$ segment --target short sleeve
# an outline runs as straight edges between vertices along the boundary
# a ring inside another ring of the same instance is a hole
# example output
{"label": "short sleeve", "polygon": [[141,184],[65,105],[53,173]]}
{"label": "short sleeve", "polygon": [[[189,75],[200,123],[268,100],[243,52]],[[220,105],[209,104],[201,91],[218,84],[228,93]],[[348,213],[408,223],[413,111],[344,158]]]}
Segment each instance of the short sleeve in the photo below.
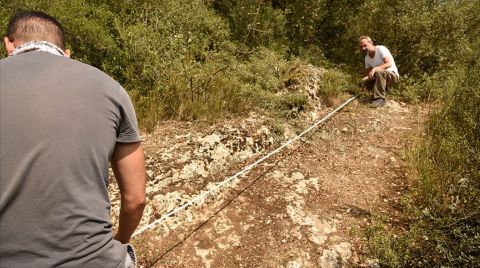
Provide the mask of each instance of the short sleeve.
{"label": "short sleeve", "polygon": [[130,98],[127,92],[122,88],[120,88],[121,92],[120,93],[119,107],[120,111],[120,119],[119,126],[117,130],[117,142],[124,143],[132,143],[136,142],[141,141],[140,132],[138,128],[137,120],[133,106]]}
{"label": "short sleeve", "polygon": [[382,46],[380,50],[381,59],[383,60],[385,57],[389,57],[391,59],[393,58],[390,52],[387,47]]}

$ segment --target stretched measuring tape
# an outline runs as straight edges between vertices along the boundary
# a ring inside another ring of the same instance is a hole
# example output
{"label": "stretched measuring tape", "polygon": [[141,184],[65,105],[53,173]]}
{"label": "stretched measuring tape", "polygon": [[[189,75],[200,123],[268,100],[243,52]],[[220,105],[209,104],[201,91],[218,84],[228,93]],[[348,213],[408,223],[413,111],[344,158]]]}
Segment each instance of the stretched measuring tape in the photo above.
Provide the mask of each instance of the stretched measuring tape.
{"label": "stretched measuring tape", "polygon": [[184,204],[183,205],[172,210],[158,219],[147,225],[140,228],[135,232],[133,233],[132,237],[139,235],[149,229],[154,227],[166,219],[185,209],[195,203],[201,200],[208,195],[214,192],[224,185],[253,169],[256,166],[280,151],[284,148],[296,141],[316,127],[330,118],[356,98],[358,96],[354,96],[347,100],[333,111],[323,118],[321,119],[311,126],[295,137],[289,140],[285,143],[279,147],[268,154],[264,156],[252,164],[249,165],[234,175],[226,179],[216,186],[209,190],[205,192],[194,197]]}

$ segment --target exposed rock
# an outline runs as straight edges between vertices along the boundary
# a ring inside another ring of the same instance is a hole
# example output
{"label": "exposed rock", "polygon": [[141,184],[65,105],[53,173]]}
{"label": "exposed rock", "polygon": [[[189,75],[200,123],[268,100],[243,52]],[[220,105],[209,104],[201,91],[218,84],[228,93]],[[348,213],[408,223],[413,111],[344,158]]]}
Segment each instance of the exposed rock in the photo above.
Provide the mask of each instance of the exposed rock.
{"label": "exposed rock", "polygon": [[[403,110],[371,109],[353,101],[355,113],[348,112],[342,113],[309,137],[288,148],[286,153],[278,154],[202,200],[164,221],[155,228],[133,240],[142,266],[175,267],[359,267],[379,267],[378,260],[363,262],[365,251],[361,240],[352,240],[351,234],[352,228],[360,230],[369,224],[370,213],[386,210],[396,202],[402,182],[396,177],[403,173],[404,157],[400,150],[404,150],[407,138],[399,136],[415,130],[421,117],[411,112],[400,114]],[[285,124],[282,130],[272,136],[263,117],[253,114],[248,117],[224,121],[211,126],[172,122],[159,131],[145,137],[146,159],[148,182],[147,188],[148,202],[140,227],[153,222],[169,211],[184,204],[193,197],[212,189],[263,154],[272,150],[273,139],[287,133],[286,137],[292,138],[298,129],[314,117],[296,119],[294,125]],[[112,199],[112,218],[116,226],[119,209],[118,187],[112,183],[109,187]],[[373,168],[380,165],[386,169]]]}
{"label": "exposed rock", "polygon": [[377,259],[368,259],[367,261],[366,259],[365,265],[366,267],[371,268],[379,268],[380,266],[379,260]]}
{"label": "exposed rock", "polygon": [[402,104],[392,100],[387,100],[384,107],[387,108],[387,112],[392,113],[390,114],[407,113],[409,112],[408,108],[406,108],[404,104],[403,106]]}
{"label": "exposed rock", "polygon": [[289,205],[287,205],[287,213],[293,222],[301,226],[307,226],[309,231],[307,239],[321,247],[327,241],[330,234],[336,232],[336,228],[335,226],[336,220],[332,220],[332,221],[320,219],[319,216],[305,210],[305,204],[304,195],[308,194],[308,188],[312,187],[317,191],[319,188],[318,179],[314,178],[306,179],[302,173],[298,172],[293,172],[291,176],[286,176],[282,173],[276,170],[273,175],[273,176],[278,179],[283,183],[287,183],[293,186],[295,190],[287,194],[284,198],[288,201]]}
{"label": "exposed rock", "polygon": [[198,244],[197,242],[194,248],[198,256],[201,258],[204,265],[204,267],[208,268],[211,267],[211,263],[214,262],[208,257],[212,255],[212,250],[206,249],[202,249],[197,246]]}
{"label": "exposed rock", "polygon": [[299,268],[303,267],[301,263],[302,262],[296,261],[290,261],[290,263],[289,261],[285,267],[288,268]]}
{"label": "exposed rock", "polygon": [[319,266],[323,268],[338,268],[345,267],[348,263],[348,261],[352,256],[350,243],[344,242],[334,245],[328,249],[324,250],[322,255],[318,261]]}
{"label": "exposed rock", "polygon": [[[257,126],[264,123],[254,115],[236,126],[225,124],[219,127],[213,126],[203,131],[192,131],[185,127],[181,129],[184,134],[178,132],[173,135],[163,135],[156,139],[150,136],[159,134],[152,134],[144,136],[146,151],[146,170],[148,178],[147,191],[149,198],[140,226],[145,225],[188,200],[206,189],[198,189],[193,195],[174,191],[164,194],[160,193],[169,185],[182,183],[191,188],[194,184],[234,164],[256,156],[275,142],[269,130],[266,126]],[[109,190],[112,206],[111,215],[112,221],[115,225],[118,219],[120,202],[118,188],[116,183],[110,183]],[[188,217],[188,213],[183,216]]]}
{"label": "exposed rock", "polygon": [[297,63],[289,70],[289,79],[285,83],[285,87],[287,91],[292,92],[305,92],[309,99],[309,103],[313,106],[315,110],[319,110],[322,108],[320,98],[318,95],[320,85],[326,70],[322,68],[316,66]]}

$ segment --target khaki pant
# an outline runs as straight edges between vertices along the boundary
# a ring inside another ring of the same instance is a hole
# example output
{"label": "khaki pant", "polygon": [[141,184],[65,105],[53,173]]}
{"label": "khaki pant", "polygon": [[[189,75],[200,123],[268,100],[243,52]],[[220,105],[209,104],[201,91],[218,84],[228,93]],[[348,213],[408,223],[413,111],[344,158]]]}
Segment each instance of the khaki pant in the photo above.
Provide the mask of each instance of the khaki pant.
{"label": "khaki pant", "polygon": [[380,98],[385,100],[386,98],[386,92],[387,88],[392,86],[397,83],[399,79],[398,75],[392,72],[385,70],[382,71],[376,72],[375,71],[374,78],[375,79],[371,80],[365,81],[364,86],[367,90],[373,90],[374,95],[374,99],[376,99]]}

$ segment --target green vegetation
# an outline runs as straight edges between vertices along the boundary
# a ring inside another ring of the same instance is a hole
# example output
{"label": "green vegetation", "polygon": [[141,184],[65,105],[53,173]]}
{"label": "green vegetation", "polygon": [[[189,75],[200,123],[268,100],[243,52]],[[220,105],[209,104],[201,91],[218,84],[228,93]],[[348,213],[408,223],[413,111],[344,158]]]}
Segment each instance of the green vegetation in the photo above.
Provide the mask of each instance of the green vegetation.
{"label": "green vegetation", "polygon": [[405,220],[408,231],[395,235],[395,230],[384,225],[385,219],[378,220],[369,230],[369,244],[383,265],[391,267],[416,266],[423,266],[437,267],[441,266],[458,267],[478,267],[480,263],[479,251],[480,245],[480,103],[479,77],[480,69],[480,53],[469,61],[469,69],[457,72],[458,84],[444,84],[443,89],[450,94],[445,95],[442,107],[430,119],[426,127],[427,136],[418,147],[410,153],[417,175],[417,180],[411,190],[404,198]]}
{"label": "green vegetation", "polygon": [[419,225],[419,232],[430,239],[417,245],[421,248],[437,248],[428,256],[431,261],[439,264],[448,263],[454,266],[480,266],[480,260],[478,254],[480,247],[480,110],[480,91],[478,86],[480,69],[480,53],[471,62],[468,69],[463,76],[464,82],[453,91],[453,95],[446,99],[443,108],[431,118],[427,128],[428,134],[424,145],[419,149],[416,161],[418,165],[419,177],[417,189],[412,195],[412,201],[424,205],[419,216],[420,221],[414,224]]}
{"label": "green vegetation", "polygon": [[[411,154],[411,163],[416,169],[415,183],[404,198],[404,231],[388,227],[379,221],[371,228],[368,236],[371,248],[384,266],[479,266],[480,238],[480,111],[479,67],[480,40],[480,0],[437,1],[427,0],[300,0],[296,1],[274,0],[167,0],[163,1],[61,0],[57,1],[37,0],[0,0],[0,27],[4,29],[10,16],[19,9],[42,10],[58,18],[67,31],[67,47],[73,51],[73,58],[93,65],[109,74],[121,83],[132,96],[141,126],[151,131],[159,121],[170,118],[184,120],[206,119],[241,113],[257,108],[273,112],[276,116],[291,119],[309,106],[306,93],[285,91],[295,75],[291,71],[296,66],[316,65],[325,69],[321,81],[316,82],[317,93],[325,104],[340,92],[355,91],[355,82],[363,65],[363,57],[357,49],[357,37],[363,34],[370,35],[392,51],[402,76],[401,82],[390,91],[397,98],[411,102],[432,101],[438,109],[432,116],[426,128],[427,134]],[[278,123],[276,134],[283,131]]]}

